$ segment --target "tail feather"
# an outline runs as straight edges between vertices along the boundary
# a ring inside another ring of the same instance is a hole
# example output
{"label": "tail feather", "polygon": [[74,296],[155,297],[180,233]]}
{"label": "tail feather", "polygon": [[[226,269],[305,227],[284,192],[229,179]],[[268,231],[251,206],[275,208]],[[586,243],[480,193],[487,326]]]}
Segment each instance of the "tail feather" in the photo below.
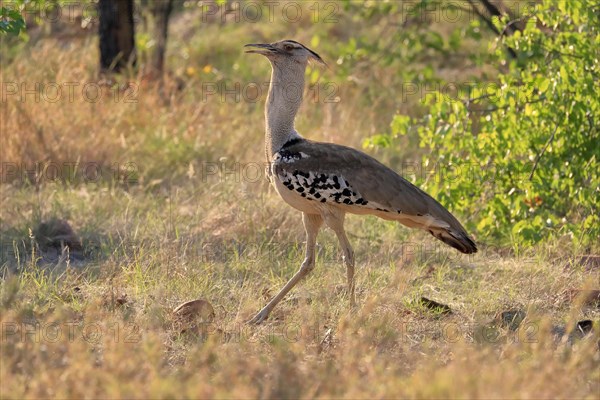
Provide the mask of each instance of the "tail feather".
{"label": "tail feather", "polygon": [[428,231],[435,237],[450,246],[465,254],[469,254],[476,253],[478,249],[474,242],[466,233],[462,232],[458,232],[448,229],[437,229]]}

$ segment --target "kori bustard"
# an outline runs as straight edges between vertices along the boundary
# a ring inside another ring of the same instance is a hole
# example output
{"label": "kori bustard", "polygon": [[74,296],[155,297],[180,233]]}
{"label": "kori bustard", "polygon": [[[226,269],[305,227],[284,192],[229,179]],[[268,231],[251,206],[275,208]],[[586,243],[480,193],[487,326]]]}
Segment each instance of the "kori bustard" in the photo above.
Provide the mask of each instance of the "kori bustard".
{"label": "kori bustard", "polygon": [[270,86],[265,107],[266,132],[265,137],[265,153],[269,164],[268,177],[283,200],[301,212],[306,233],[306,254],[299,270],[270,302],[248,322],[259,323],[266,319],[273,309],[292,288],[315,267],[315,246],[318,232],[323,223],[334,231],[340,243],[347,272],[347,289],[351,305],[355,305],[354,264],[354,254],[344,229],[344,218],[346,213],[375,215],[388,220],[395,220],[409,227],[424,229],[436,238],[464,253],[468,254],[477,252],[476,245],[455,217],[433,198],[370,156],[355,149],[331,143],[316,142],[304,138],[295,130],[294,119],[301,104],[304,87],[305,70],[310,59],[320,64],[325,64],[319,55],[305,46],[293,40],[285,40],[268,44],[247,44],[251,49],[245,52],[263,55],[270,61],[272,68]]}

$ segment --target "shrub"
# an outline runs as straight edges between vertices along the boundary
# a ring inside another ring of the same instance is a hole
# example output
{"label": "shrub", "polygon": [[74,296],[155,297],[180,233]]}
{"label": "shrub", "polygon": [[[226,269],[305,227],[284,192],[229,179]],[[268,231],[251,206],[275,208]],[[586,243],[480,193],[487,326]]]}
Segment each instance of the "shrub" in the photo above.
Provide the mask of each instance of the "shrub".
{"label": "shrub", "polygon": [[[600,121],[600,97],[598,93],[600,70],[599,48],[600,44],[599,4],[585,0],[576,2],[545,2],[536,6],[532,13],[520,20],[523,28],[491,45],[503,70],[493,84],[472,85],[464,98],[452,100],[440,93],[427,96],[423,101],[429,108],[425,117],[417,119],[397,114],[391,125],[391,137],[416,133],[424,150],[423,163],[429,171],[438,165],[436,179],[417,178],[422,187],[455,211],[470,216],[469,224],[476,226],[479,237],[526,245],[553,237],[571,236],[575,244],[588,245],[597,244],[600,233],[599,202],[600,192],[599,175],[600,141],[598,125]],[[500,43],[515,50],[517,57],[508,61]],[[510,21],[496,18],[493,22],[501,32]]]}

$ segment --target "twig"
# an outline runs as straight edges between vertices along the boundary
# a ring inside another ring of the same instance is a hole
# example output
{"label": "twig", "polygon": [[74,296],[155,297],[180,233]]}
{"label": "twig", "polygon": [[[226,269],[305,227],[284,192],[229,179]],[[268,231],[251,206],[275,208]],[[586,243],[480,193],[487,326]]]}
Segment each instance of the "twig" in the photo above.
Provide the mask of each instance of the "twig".
{"label": "twig", "polygon": [[472,98],[468,98],[460,101],[468,108],[470,104],[475,102],[479,100],[485,99],[493,96],[491,95],[493,94],[487,94]]}
{"label": "twig", "polygon": [[505,36],[508,30],[512,31],[509,33],[513,34],[516,30],[521,31],[521,30],[518,26],[514,27],[512,26],[522,21],[522,18],[517,18],[515,19],[507,22],[507,24],[505,25],[500,33],[500,36]]}
{"label": "twig", "polygon": [[555,136],[555,134],[560,124],[556,123],[556,125],[550,137],[545,144],[542,150],[538,155],[536,159],[531,172],[529,176],[529,181],[531,181],[533,177],[534,173],[541,158],[550,144],[553,140]]}
{"label": "twig", "polygon": [[[509,27],[512,35],[516,30],[520,30],[518,26],[514,27],[511,25],[519,20],[511,21],[504,27],[502,31],[499,31],[494,24],[492,20],[492,16],[502,17],[502,13],[495,5],[490,2],[486,0],[478,0],[485,8],[490,14],[490,19],[482,12],[478,8],[475,3],[475,0],[468,0],[470,5],[473,10],[481,20],[485,22],[488,27],[500,37],[504,36],[507,29]],[[516,50],[507,45],[505,45],[510,55],[513,59],[517,58]]]}

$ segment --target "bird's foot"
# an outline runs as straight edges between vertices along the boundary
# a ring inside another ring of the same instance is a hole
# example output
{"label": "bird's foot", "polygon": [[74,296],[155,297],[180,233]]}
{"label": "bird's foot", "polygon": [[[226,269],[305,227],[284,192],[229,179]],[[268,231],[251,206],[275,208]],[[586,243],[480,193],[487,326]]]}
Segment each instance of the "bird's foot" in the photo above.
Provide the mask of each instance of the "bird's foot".
{"label": "bird's foot", "polygon": [[257,313],[253,318],[248,321],[247,322],[248,325],[258,325],[268,318],[270,311],[271,310],[263,309],[258,313]]}

